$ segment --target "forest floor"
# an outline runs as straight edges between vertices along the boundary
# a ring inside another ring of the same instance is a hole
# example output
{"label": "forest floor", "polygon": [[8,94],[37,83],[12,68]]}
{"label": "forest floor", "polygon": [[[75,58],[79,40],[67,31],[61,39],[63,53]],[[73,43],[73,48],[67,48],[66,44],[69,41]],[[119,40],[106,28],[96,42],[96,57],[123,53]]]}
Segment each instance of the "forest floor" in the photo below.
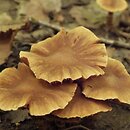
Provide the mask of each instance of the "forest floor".
{"label": "forest floor", "polygon": [[[84,26],[88,28],[96,34],[106,45],[109,56],[119,60],[124,64],[128,72],[130,73],[130,8],[119,14],[115,14],[114,28],[108,31],[105,24],[106,18],[107,13],[103,10],[98,7],[95,3],[88,0],[71,0],[69,1],[65,0],[62,4],[62,10],[56,20],[50,14],[51,23],[43,22],[38,22],[34,20],[30,20],[28,29],[22,29],[18,31],[12,42],[12,50],[8,57],[4,63],[0,65],[0,69],[1,71],[5,68],[13,66],[17,66],[19,59],[19,51],[29,51],[32,44],[45,39],[55,34],[63,27],[67,29],[73,28],[80,25]],[[49,115],[42,117],[33,117],[29,115],[27,110],[23,109],[18,109],[20,110],[8,112],[0,111],[0,130],[130,130],[130,105],[124,104],[119,102],[115,100],[115,101],[109,100],[111,101],[107,101],[113,108],[113,110],[108,112],[102,113],[102,112],[91,116],[80,119],[78,117],[76,122],[72,122],[66,119],[62,119]]]}

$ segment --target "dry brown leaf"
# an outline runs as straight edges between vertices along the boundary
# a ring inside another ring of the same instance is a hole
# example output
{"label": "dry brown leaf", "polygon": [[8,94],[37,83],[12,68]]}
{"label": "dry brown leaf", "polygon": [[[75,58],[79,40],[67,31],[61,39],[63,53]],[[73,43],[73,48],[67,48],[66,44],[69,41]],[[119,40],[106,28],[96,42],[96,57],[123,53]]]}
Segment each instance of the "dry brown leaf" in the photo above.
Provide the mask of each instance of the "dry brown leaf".
{"label": "dry brown leaf", "polygon": [[19,11],[20,6],[19,2],[18,2],[15,0],[10,0],[12,1],[8,0],[4,1],[0,0],[0,4],[1,2],[0,7],[0,32],[6,32],[10,29],[15,30],[19,29],[23,26],[24,26],[27,21],[28,20],[24,17],[26,16],[21,15],[21,13]]}
{"label": "dry brown leaf", "polygon": [[22,12],[28,16],[29,17],[31,17],[37,20],[44,21],[50,22],[49,21],[49,19],[48,14],[52,12],[52,13],[57,12],[55,13],[60,12],[61,8],[61,0],[30,0],[30,1],[23,5]]}

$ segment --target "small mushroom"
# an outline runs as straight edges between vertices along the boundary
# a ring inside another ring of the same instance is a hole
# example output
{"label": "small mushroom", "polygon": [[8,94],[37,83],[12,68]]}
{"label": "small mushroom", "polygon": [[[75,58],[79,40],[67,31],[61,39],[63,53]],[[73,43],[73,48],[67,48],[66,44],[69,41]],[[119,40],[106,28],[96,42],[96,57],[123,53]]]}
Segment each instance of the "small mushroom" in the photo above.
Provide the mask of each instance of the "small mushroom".
{"label": "small mushroom", "polygon": [[108,11],[107,24],[109,30],[111,30],[113,26],[113,13],[116,12],[125,10],[128,6],[127,2],[125,1],[127,0],[96,0],[97,4],[102,8],[107,11]]}
{"label": "small mushroom", "polygon": [[78,86],[74,96],[72,100],[69,103],[64,109],[57,110],[52,113],[53,114],[59,117],[64,118],[73,118],[78,117],[82,118],[86,116],[89,116],[95,114],[99,112],[104,112],[109,111],[111,110],[111,106],[110,108],[106,103],[102,101],[98,101],[93,99],[86,98],[81,92],[80,87]]}
{"label": "small mushroom", "polygon": [[11,51],[11,45],[13,34],[13,33],[11,30],[5,33],[3,32],[0,32],[0,64],[3,64],[4,63],[6,58],[7,58]]}
{"label": "small mushroom", "polygon": [[5,13],[3,14],[3,18],[4,19],[0,18],[0,64],[3,64],[8,56],[9,56],[10,52],[11,52],[12,42],[16,33],[16,31],[25,25],[25,21],[16,22],[14,23],[12,19]]}
{"label": "small mushroom", "polygon": [[104,67],[105,74],[101,76],[95,76],[88,79],[83,83],[83,92],[85,95],[87,97],[100,100],[114,99],[118,99],[121,103],[122,102],[130,104],[130,76],[127,72],[125,68],[121,62],[117,60],[109,58],[107,67],[105,69]]}
{"label": "small mushroom", "polygon": [[18,69],[14,68],[8,68],[4,70],[0,73],[0,109],[1,109],[5,111],[12,110],[17,110],[19,107],[28,106],[31,115],[39,116],[51,113],[53,111],[59,109],[63,109],[68,103],[72,98],[76,89],[76,84],[72,83],[67,84],[52,85],[42,80],[40,80],[36,79],[29,67],[22,63],[20,63],[18,67]]}
{"label": "small mushroom", "polygon": [[91,31],[83,27],[78,27],[74,29],[73,29],[68,32],[67,32],[63,29],[57,34],[51,38],[49,38],[34,45],[32,45],[31,50],[30,52],[20,52],[21,61],[23,58],[25,62],[28,59],[28,63],[31,69],[34,73],[38,79],[43,79],[49,82],[58,81],[62,82],[64,79],[68,79],[69,78],[73,80],[75,80],[82,77],[86,79],[93,75],[100,75],[104,74],[103,69],[102,71],[101,67],[105,67],[107,64],[107,55],[105,45],[100,43],[99,38],[94,35]]}

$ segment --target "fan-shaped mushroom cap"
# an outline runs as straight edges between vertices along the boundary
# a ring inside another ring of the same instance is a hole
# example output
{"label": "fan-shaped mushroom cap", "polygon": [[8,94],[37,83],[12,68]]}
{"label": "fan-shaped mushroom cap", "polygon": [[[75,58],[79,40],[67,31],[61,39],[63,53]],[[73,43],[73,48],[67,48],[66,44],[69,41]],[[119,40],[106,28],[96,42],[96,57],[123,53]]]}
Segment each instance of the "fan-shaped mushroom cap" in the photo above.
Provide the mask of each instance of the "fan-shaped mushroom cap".
{"label": "fan-shaped mushroom cap", "polygon": [[89,116],[95,114],[99,112],[104,112],[112,110],[110,109],[112,108],[108,106],[105,102],[99,101],[92,99],[86,98],[81,92],[79,88],[78,87],[73,98],[69,103],[64,109],[54,111],[53,114],[62,118],[66,118],[81,117],[81,118],[87,116]]}
{"label": "fan-shaped mushroom cap", "polygon": [[121,101],[121,102],[128,103],[130,104],[130,77],[122,63],[120,61],[112,59],[109,58],[108,63],[108,65],[105,69],[104,67],[105,74],[101,76],[96,77],[92,77],[84,82],[83,85],[83,93],[88,97],[101,100],[112,99],[117,99]]}
{"label": "fan-shaped mushroom cap", "polygon": [[128,5],[126,1],[124,0],[97,0],[97,4],[105,10],[110,11],[108,12],[113,12],[122,11],[126,9]]}
{"label": "fan-shaped mushroom cap", "polygon": [[106,49],[104,44],[97,43],[99,40],[91,31],[83,27],[78,27],[68,32],[66,32],[63,28],[58,34],[51,38],[49,38],[36,44],[32,46],[31,51],[32,52],[21,52],[20,55],[21,59],[23,58],[27,58],[29,65],[31,69],[35,74],[38,79],[43,79],[48,81],[49,82],[58,81],[62,82],[65,79],[71,78],[73,80],[77,79],[82,77],[86,79],[91,76],[93,75],[97,75],[104,74],[103,70],[99,67],[105,67],[107,63],[107,58]]}
{"label": "fan-shaped mushroom cap", "polygon": [[70,83],[71,84],[57,85],[53,86],[45,81],[36,79],[35,77],[29,68],[29,67],[23,64],[19,64],[18,69],[14,68],[8,68],[4,70],[0,73],[0,109],[5,110],[16,110],[20,107],[27,105],[29,106],[29,110],[31,115],[38,115],[36,116],[48,114],[53,111],[61,108],[63,109],[68,103],[72,98],[74,94],[76,88],[76,84]]}

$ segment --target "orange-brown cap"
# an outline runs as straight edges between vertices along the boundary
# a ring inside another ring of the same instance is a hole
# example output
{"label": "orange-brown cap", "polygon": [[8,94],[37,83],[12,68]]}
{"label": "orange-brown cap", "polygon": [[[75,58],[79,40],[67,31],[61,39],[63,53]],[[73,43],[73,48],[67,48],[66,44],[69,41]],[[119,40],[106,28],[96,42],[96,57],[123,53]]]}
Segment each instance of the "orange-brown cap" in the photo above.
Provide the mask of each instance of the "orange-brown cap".
{"label": "orange-brown cap", "polygon": [[119,61],[114,59],[110,59],[110,57],[108,61],[108,66],[104,69],[105,73],[104,75],[96,77],[92,77],[84,82],[83,85],[83,93],[88,97],[101,100],[112,99],[117,99],[122,102],[130,104],[130,77],[122,63]]}
{"label": "orange-brown cap", "polygon": [[53,111],[55,112],[51,113],[59,117],[63,118],[67,118],[82,117],[80,118],[87,116],[89,116],[95,114],[99,112],[104,112],[112,110],[110,109],[112,108],[108,106],[105,102],[92,99],[86,98],[81,92],[79,88],[80,87],[78,87],[73,98],[69,103],[64,109]]}
{"label": "orange-brown cap", "polygon": [[103,69],[102,71],[101,67],[106,67],[107,63],[107,55],[105,45],[100,43],[96,43],[99,41],[99,38],[94,35],[91,31],[83,27],[78,27],[74,29],[68,32],[67,32],[63,29],[56,35],[53,37],[40,42],[32,46],[31,51],[32,52],[21,52],[20,55],[21,59],[25,57],[28,61],[30,67],[38,79],[43,79],[49,82],[58,81],[62,82],[64,79],[68,79],[69,78],[73,80],[75,80],[82,77],[86,79],[91,76],[93,75],[97,75],[104,74]]}
{"label": "orange-brown cap", "polygon": [[33,115],[38,116],[48,114],[55,110],[59,109],[63,109],[68,103],[72,98],[76,89],[76,84],[70,83],[68,84],[52,85],[42,80],[40,80],[36,79],[29,67],[25,65],[20,63],[18,67],[18,69],[14,68],[8,68],[4,70],[0,73],[0,109],[7,111],[8,110],[16,110],[20,107],[27,105],[29,108],[30,114]]}
{"label": "orange-brown cap", "polygon": [[127,0],[96,0],[98,5],[105,10],[106,10],[110,12],[114,12],[121,11],[125,10],[128,6],[127,2],[125,1]]}

